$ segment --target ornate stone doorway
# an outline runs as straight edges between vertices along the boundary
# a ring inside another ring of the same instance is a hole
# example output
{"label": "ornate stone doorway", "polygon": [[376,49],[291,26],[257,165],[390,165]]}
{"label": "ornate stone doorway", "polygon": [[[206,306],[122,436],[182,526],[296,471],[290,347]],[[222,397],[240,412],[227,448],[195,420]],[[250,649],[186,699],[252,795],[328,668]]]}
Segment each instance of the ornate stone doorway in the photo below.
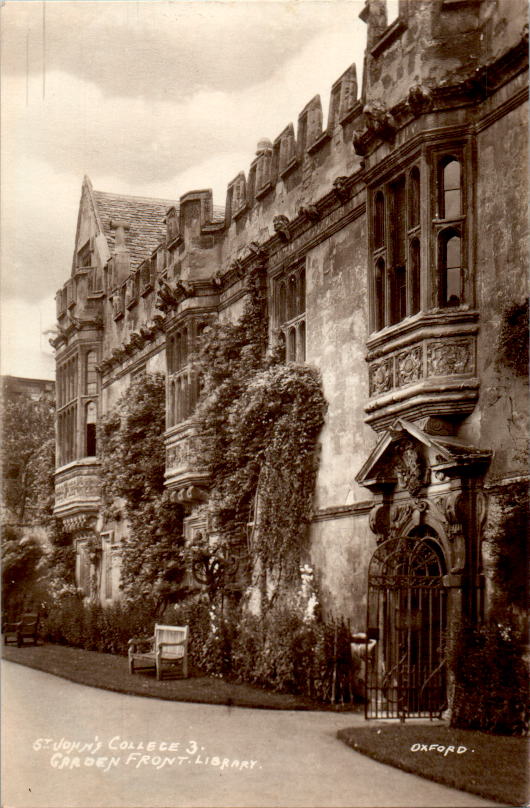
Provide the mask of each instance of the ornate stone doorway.
{"label": "ornate stone doorway", "polygon": [[447,626],[447,588],[443,585],[446,566],[442,549],[431,531],[420,528],[415,534],[389,539],[380,544],[373,555],[369,566],[367,622],[367,640],[377,640],[367,659],[366,692],[366,718],[436,717],[447,708],[444,651],[445,634]]}

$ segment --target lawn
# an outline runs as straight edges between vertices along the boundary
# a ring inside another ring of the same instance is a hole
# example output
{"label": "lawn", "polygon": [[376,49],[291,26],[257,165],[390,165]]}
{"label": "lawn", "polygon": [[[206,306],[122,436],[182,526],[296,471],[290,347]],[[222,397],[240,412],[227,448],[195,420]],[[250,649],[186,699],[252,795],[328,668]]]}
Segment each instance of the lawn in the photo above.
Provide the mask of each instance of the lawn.
{"label": "lawn", "polygon": [[528,739],[489,735],[474,731],[456,730],[440,725],[427,725],[413,722],[402,724],[382,724],[352,728],[339,731],[338,737],[355,750],[382,762],[440,783],[473,793],[508,806],[522,806],[528,804]]}
{"label": "lawn", "polygon": [[[161,681],[157,681],[154,670],[129,675],[127,657],[57,645],[45,644],[20,648],[10,645],[3,647],[3,657],[8,660],[59,676],[81,684],[128,694],[172,700],[257,708],[299,710],[316,709],[337,709],[327,705],[322,705],[300,696],[272,692],[250,685],[227,681],[191,670],[189,679],[171,678],[171,673]],[[345,709],[352,709],[350,704]]]}

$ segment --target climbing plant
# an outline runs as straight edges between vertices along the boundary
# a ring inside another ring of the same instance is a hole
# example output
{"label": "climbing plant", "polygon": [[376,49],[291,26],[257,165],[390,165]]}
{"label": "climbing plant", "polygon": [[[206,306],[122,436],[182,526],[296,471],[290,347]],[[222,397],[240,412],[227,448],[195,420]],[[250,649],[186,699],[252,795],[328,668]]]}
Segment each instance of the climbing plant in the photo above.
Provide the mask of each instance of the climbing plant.
{"label": "climbing plant", "polygon": [[203,382],[203,392],[196,415],[199,427],[198,460],[210,473],[211,487],[209,506],[210,527],[223,545],[241,544],[247,540],[249,523],[253,525],[250,549],[254,562],[259,561],[262,570],[273,574],[277,592],[298,580],[300,564],[305,555],[316,468],[315,455],[318,433],[322,425],[326,406],[318,371],[310,366],[282,362],[280,349],[267,352],[267,321],[259,278],[250,279],[248,301],[241,319],[235,324],[217,324],[206,331],[199,349],[196,365]]}
{"label": "climbing plant", "polygon": [[99,454],[102,471],[102,498],[107,518],[120,518],[122,509],[128,523],[128,532],[121,545],[121,586],[126,600],[151,599],[156,611],[162,611],[168,603],[178,599],[182,594],[181,585],[184,571],[183,550],[182,509],[167,500],[164,487],[165,453],[163,436],[165,428],[165,384],[163,375],[145,373],[135,379],[110,412],[102,419],[99,431]]}

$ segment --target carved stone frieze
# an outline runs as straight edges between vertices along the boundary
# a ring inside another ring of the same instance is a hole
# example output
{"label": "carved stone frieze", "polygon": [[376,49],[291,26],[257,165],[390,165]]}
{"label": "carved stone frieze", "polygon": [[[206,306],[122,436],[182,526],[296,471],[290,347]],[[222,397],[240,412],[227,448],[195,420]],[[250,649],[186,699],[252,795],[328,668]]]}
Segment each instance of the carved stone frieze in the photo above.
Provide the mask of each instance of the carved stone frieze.
{"label": "carved stone frieze", "polygon": [[429,376],[434,376],[451,375],[469,372],[473,372],[474,368],[473,355],[473,343],[470,339],[462,340],[446,340],[427,342],[427,372]]}
{"label": "carved stone frieze", "polygon": [[392,389],[393,385],[393,362],[391,357],[380,361],[374,362],[369,366],[369,395],[375,395],[385,393]]}
{"label": "carved stone frieze", "polygon": [[178,443],[171,445],[166,448],[166,470],[173,470],[187,466],[194,461],[194,451],[193,438],[189,437],[185,439],[181,439]]}
{"label": "carved stone frieze", "polygon": [[60,504],[69,500],[99,497],[100,493],[100,481],[98,477],[93,475],[85,475],[83,476],[77,476],[59,483],[55,486],[55,498],[56,504]]}
{"label": "carved stone frieze", "polygon": [[422,346],[416,346],[412,348],[398,353],[396,359],[397,385],[400,386],[412,383],[421,379],[423,374],[422,359]]}
{"label": "carved stone frieze", "polygon": [[63,530],[64,529],[66,533],[78,533],[82,531],[82,537],[85,537],[90,530],[90,536],[93,536],[96,520],[94,516],[89,516],[85,514],[80,514],[68,517],[62,519]]}

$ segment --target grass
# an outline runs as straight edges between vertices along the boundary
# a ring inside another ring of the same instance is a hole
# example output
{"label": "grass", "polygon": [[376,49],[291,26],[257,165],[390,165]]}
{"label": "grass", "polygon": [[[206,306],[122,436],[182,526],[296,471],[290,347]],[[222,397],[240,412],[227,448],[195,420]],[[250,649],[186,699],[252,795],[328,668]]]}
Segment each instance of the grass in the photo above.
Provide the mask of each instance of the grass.
{"label": "grass", "polygon": [[[454,730],[439,722],[435,725],[416,722],[402,724],[377,724],[341,730],[337,736],[353,749],[384,763],[455,788],[473,793],[506,806],[521,806],[527,803],[527,767],[528,739],[486,735],[477,731]],[[132,695],[180,701],[244,707],[291,710],[354,710],[350,704],[343,708],[319,704],[300,696],[275,693],[256,687],[206,676],[192,669],[189,679],[167,678],[159,682],[152,671],[129,675],[126,657],[51,644],[23,647],[3,646],[3,656],[8,660],[59,676],[80,684]],[[414,744],[466,748],[465,752],[411,751]]]}
{"label": "grass", "polygon": [[[528,804],[528,739],[491,735],[475,731],[450,729],[446,726],[435,726],[416,723],[405,723],[356,727],[339,731],[337,736],[353,749],[377,760],[442,784],[473,793],[508,806],[522,806]],[[466,752],[441,752],[433,749],[413,751],[417,744],[427,746],[465,748]]]}
{"label": "grass", "polygon": [[[59,676],[77,683],[132,695],[189,702],[269,709],[298,710],[321,710],[340,709],[320,704],[301,696],[271,692],[255,686],[226,681],[219,678],[206,676],[195,670],[190,670],[190,677],[186,679],[172,677],[170,669],[162,681],[157,681],[154,670],[129,675],[127,657],[57,645],[45,644],[20,648],[10,645],[3,647],[3,657],[7,660]],[[352,705],[347,705],[347,709],[352,710]]]}

